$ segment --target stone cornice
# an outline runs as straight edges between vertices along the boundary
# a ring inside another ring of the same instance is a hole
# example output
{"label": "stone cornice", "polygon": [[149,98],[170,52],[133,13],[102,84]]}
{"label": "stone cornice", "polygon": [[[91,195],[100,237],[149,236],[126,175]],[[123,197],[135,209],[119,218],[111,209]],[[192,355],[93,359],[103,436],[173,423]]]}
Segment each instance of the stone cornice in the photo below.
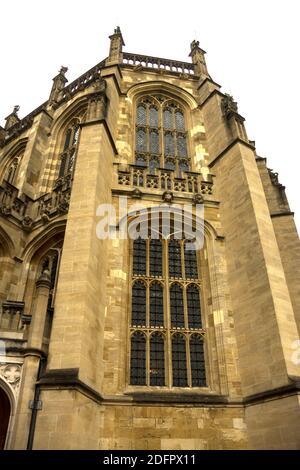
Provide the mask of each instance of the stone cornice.
{"label": "stone cornice", "polygon": [[208,164],[209,168],[212,168],[217,162],[219,160],[224,156],[225,156],[227,152],[233,148],[236,144],[241,144],[254,151],[255,151],[255,147],[253,145],[246,141],[241,139],[242,138],[236,138],[222,151]]}
{"label": "stone cornice", "polygon": [[285,211],[283,212],[279,212],[271,213],[271,218],[274,218],[288,216],[294,216],[294,212],[289,211]]}
{"label": "stone cornice", "polygon": [[76,390],[99,404],[104,404],[108,403],[115,404],[120,404],[125,403],[133,405],[154,405],[158,406],[165,405],[175,406],[179,405],[202,406],[218,406],[224,407],[239,406],[237,407],[251,406],[275,399],[279,399],[299,394],[300,392],[300,381],[296,379],[290,379],[291,383],[274,389],[268,390],[242,398],[232,398],[222,395],[202,392],[196,393],[192,391],[182,393],[167,391],[159,391],[145,390],[145,392],[137,391],[128,391],[122,395],[105,396],[100,393],[79,379],[79,369],[76,368],[72,369],[48,370],[40,379],[37,384],[41,389],[68,390]]}

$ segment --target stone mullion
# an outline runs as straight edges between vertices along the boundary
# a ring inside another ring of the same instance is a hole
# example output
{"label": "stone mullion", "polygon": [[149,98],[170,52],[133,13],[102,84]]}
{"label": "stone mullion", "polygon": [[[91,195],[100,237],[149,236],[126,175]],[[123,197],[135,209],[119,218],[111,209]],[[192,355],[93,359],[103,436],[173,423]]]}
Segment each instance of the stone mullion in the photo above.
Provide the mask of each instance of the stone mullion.
{"label": "stone mullion", "polygon": [[187,376],[188,386],[191,387],[192,387],[192,376],[191,365],[190,346],[190,338],[191,334],[189,333],[185,333],[186,347],[186,358],[187,372]]}
{"label": "stone mullion", "polygon": [[164,263],[163,267],[165,274],[165,297],[164,301],[165,305],[165,316],[166,338],[165,342],[166,350],[166,357],[167,359],[165,363],[165,370],[166,368],[165,374],[167,378],[166,385],[171,388],[172,380],[172,359],[171,336],[171,328],[170,305],[169,283],[168,260],[168,244],[167,240],[164,240],[164,255],[163,259]]}

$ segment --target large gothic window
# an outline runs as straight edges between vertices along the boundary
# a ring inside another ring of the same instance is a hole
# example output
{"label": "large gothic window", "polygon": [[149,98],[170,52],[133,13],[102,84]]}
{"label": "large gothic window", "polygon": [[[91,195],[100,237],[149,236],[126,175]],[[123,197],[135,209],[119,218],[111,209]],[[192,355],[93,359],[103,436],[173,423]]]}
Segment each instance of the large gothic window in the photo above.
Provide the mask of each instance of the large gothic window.
{"label": "large gothic window", "polygon": [[136,109],[136,133],[135,156],[136,164],[140,166],[148,166],[150,173],[154,173],[156,168],[162,168],[175,171],[180,175],[182,171],[189,171],[190,167],[190,159],[188,153],[187,135],[184,111],[181,105],[173,99],[160,95],[144,96],[138,101]]}
{"label": "large gothic window", "polygon": [[205,333],[201,316],[201,280],[198,273],[198,266],[197,253],[187,249],[187,243],[183,240],[144,239],[139,238],[133,242],[130,332],[130,384],[144,386],[187,387],[206,387],[205,373],[204,344]]}
{"label": "large gothic window", "polygon": [[72,176],[74,169],[76,156],[77,146],[79,138],[80,127],[79,119],[75,119],[75,120],[71,122],[66,131],[64,136],[63,145],[63,150],[60,156],[60,164],[58,177],[60,178],[64,177],[68,175]]}

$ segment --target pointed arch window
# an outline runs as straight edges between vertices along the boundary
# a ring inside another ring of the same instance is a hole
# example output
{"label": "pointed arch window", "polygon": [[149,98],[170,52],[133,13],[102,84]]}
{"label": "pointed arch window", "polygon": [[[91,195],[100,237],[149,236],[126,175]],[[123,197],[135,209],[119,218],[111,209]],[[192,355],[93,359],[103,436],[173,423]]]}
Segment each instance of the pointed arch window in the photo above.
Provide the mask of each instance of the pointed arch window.
{"label": "pointed arch window", "polygon": [[75,119],[69,126],[67,129],[64,137],[63,150],[62,154],[60,156],[60,163],[58,177],[62,178],[68,175],[73,175],[75,164],[77,148],[79,138],[80,128],[80,124],[79,119]]}
{"label": "pointed arch window", "polygon": [[167,239],[138,239],[133,242],[132,265],[132,276],[130,338],[131,349],[130,356],[130,385],[181,387],[206,387],[204,345],[205,331],[203,327],[200,297],[201,281],[199,277],[197,253],[188,250],[185,240]]}
{"label": "pointed arch window", "polygon": [[[140,98],[137,104],[136,111],[136,127],[135,136],[136,164],[139,164],[140,158],[142,154],[147,167],[150,167],[150,162],[153,156],[159,157],[159,164],[154,168],[165,168],[174,171],[178,174],[183,171],[189,171],[190,167],[190,159],[188,149],[187,134],[184,109],[177,101],[169,97],[161,95],[153,95]],[[184,161],[184,166],[181,161]]]}
{"label": "pointed arch window", "polygon": [[19,165],[21,158],[20,156],[14,158],[7,168],[4,175],[4,180],[13,185],[17,182],[16,181],[18,170]]}

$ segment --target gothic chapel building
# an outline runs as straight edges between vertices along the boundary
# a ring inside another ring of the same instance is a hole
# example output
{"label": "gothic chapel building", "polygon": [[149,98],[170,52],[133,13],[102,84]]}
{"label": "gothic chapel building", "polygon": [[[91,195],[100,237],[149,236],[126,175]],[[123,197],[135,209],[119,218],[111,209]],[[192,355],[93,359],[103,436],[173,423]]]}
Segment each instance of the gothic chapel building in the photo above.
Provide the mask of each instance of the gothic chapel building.
{"label": "gothic chapel building", "polygon": [[[122,35],[119,26],[110,37],[109,56],[69,85],[64,66],[55,78],[48,100],[21,120],[15,106],[0,134],[0,449],[300,449],[300,356],[297,352],[300,326],[300,245],[291,210],[278,177],[256,153],[254,141],[250,141],[236,103],[208,74],[204,52],[197,41],[192,41],[189,63],[124,52]],[[204,204],[204,246],[196,251],[187,250],[187,241],[171,235],[136,239],[118,237],[101,239],[95,234],[99,218],[96,212],[100,204],[112,204],[118,212],[120,195],[128,197],[129,220],[135,220],[129,209],[139,202],[149,209],[161,206],[191,204],[190,221],[194,221],[196,203]]]}

